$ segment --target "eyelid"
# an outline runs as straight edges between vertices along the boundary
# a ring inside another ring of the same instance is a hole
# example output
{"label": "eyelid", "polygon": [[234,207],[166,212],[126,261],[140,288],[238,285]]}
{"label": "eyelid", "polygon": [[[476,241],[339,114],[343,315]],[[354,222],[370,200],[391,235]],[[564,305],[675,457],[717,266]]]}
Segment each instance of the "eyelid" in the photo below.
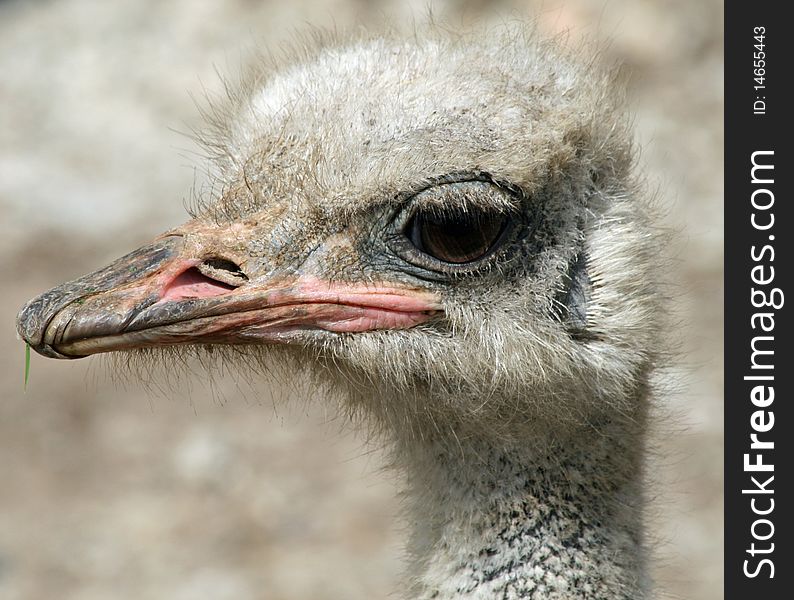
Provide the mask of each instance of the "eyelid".
{"label": "eyelid", "polygon": [[442,210],[449,209],[459,209],[463,207],[477,208],[490,211],[498,210],[502,212],[517,210],[520,199],[513,191],[504,188],[491,182],[476,180],[443,183],[420,191],[410,199],[416,208],[431,208],[436,207]]}
{"label": "eyelid", "polygon": [[[522,194],[513,186],[498,183],[492,180],[478,179],[465,179],[449,181],[426,187],[406,198],[407,204],[397,214],[393,221],[396,230],[402,232],[418,212],[429,209],[437,208],[439,214],[459,212],[461,208],[496,210],[501,213],[518,215],[521,211]],[[454,186],[458,186],[467,193],[461,203],[461,198],[450,198],[450,190]],[[479,187],[479,194],[470,188]],[[487,193],[489,202],[485,201],[483,197]]]}

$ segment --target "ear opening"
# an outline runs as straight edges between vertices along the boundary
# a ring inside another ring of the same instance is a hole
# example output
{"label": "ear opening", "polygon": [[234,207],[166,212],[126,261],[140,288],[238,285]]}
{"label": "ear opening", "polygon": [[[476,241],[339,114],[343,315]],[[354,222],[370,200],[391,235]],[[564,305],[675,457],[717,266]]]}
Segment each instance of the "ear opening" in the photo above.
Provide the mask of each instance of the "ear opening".
{"label": "ear opening", "polygon": [[569,261],[566,271],[563,276],[563,286],[555,297],[553,311],[558,319],[565,324],[570,334],[576,338],[586,334],[587,324],[587,310],[591,294],[591,283],[588,273],[588,263],[585,251],[580,251]]}

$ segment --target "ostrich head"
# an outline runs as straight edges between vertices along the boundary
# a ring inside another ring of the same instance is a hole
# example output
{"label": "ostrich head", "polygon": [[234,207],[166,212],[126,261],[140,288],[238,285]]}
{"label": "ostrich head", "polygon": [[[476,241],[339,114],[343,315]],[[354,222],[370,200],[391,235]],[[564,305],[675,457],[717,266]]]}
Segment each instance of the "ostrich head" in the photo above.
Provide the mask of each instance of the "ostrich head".
{"label": "ostrich head", "polygon": [[406,474],[416,524],[412,541],[415,598],[491,597],[637,599],[646,595],[642,530],[642,450],[649,377],[657,355],[659,330],[658,237],[634,176],[629,128],[613,79],[557,47],[517,33],[491,34],[451,40],[442,36],[408,42],[379,39],[318,48],[287,69],[254,81],[214,118],[205,140],[215,158],[221,193],[203,203],[189,221],[104,268],[32,299],[19,313],[18,332],[39,354],[59,358],[183,345],[232,347],[249,362],[281,360],[344,394],[347,408],[390,436]]}
{"label": "ostrich head", "polygon": [[510,439],[551,423],[589,423],[604,414],[636,412],[652,361],[656,328],[655,242],[631,172],[632,153],[626,118],[610,78],[551,46],[514,33],[503,36],[399,42],[380,39],[320,48],[292,66],[249,85],[212,124],[205,138],[214,155],[223,193],[205,202],[188,222],[100,270],[49,291],[29,302],[19,314],[18,331],[34,350],[49,357],[74,358],[105,352],[178,345],[234,345],[267,361],[287,356],[291,364],[346,390],[355,409],[362,409],[398,435],[453,431],[456,436],[488,433]]}

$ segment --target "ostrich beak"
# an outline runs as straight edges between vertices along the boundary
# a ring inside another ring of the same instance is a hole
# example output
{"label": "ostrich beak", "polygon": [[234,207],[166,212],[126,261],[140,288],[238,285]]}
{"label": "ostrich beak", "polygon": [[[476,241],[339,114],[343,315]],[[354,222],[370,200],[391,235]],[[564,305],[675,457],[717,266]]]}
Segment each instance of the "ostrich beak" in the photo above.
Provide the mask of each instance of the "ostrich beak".
{"label": "ostrich beak", "polygon": [[22,338],[38,353],[52,358],[77,358],[108,351],[181,344],[250,344],[298,342],[307,330],[322,330],[338,333],[351,333],[385,329],[405,329],[427,321],[441,308],[439,298],[430,292],[396,283],[362,284],[325,281],[316,275],[269,276],[266,280],[214,278],[212,269],[203,268],[208,261],[191,257],[183,238],[177,235],[167,235],[120,258],[106,267],[48,291],[28,302],[19,313],[17,327]]}

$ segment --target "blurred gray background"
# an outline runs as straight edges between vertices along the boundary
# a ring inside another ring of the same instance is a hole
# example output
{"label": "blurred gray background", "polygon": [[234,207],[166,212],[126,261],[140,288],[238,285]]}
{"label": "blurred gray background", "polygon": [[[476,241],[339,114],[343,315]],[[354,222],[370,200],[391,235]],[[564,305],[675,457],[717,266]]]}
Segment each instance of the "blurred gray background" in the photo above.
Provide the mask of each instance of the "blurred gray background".
{"label": "blurred gray background", "polygon": [[[402,550],[395,482],[382,469],[382,456],[317,403],[273,401],[272,384],[240,381],[219,372],[210,386],[197,375],[180,380],[175,391],[157,392],[157,380],[146,390],[136,382],[114,383],[102,359],[62,362],[33,357],[27,393],[23,393],[24,347],[13,331],[16,311],[27,299],[52,286],[96,268],[185,219],[182,202],[203,179],[193,143],[179,133],[201,123],[190,96],[220,89],[216,71],[235,73],[253,45],[274,49],[310,24],[340,29],[389,23],[408,28],[427,13],[428,2],[333,0],[270,1],[156,0],[4,0],[0,7],[0,336],[0,599],[189,599],[348,600],[387,598],[399,585]],[[672,253],[677,326],[669,335],[681,339],[681,362],[671,370],[677,391],[664,399],[651,464],[651,533],[657,549],[654,572],[663,598],[716,599],[722,597],[722,2],[715,0],[594,0],[489,2],[433,1],[434,16],[454,27],[538,15],[541,30],[612,40],[603,59],[624,61],[631,73],[630,93],[642,152],[640,160],[667,211],[667,225],[679,232]]]}

